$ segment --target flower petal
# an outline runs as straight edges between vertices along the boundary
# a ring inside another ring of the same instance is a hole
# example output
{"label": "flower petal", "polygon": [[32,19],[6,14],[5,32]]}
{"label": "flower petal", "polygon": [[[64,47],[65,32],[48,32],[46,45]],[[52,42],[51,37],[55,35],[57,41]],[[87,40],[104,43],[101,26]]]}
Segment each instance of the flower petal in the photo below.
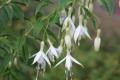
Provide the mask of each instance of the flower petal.
{"label": "flower petal", "polygon": [[38,59],[40,60],[37,60],[38,65],[39,64],[42,64],[43,61],[45,61],[43,57],[42,56]]}
{"label": "flower petal", "polygon": [[47,56],[43,53],[42,55],[45,60],[49,65],[51,68],[51,64]]}
{"label": "flower petal", "polygon": [[84,34],[90,39],[91,39],[91,38],[88,32],[87,27],[83,27]]}
{"label": "flower petal", "polygon": [[51,53],[57,58],[58,58],[58,54],[56,50],[52,45],[51,48]]}
{"label": "flower petal", "polygon": [[50,61],[55,62],[54,57],[54,56],[51,52],[48,54],[48,59],[49,57]]}
{"label": "flower petal", "polygon": [[33,64],[37,62],[41,56],[41,51],[39,51],[36,55],[32,64]]}
{"label": "flower petal", "polygon": [[71,60],[77,64],[83,67],[85,67],[83,65],[74,58],[71,56]]}
{"label": "flower petal", "polygon": [[75,31],[75,27],[74,22],[70,19],[69,19],[71,26],[70,26],[72,30],[73,28],[73,31]]}
{"label": "flower petal", "polygon": [[46,55],[49,54],[50,50],[50,48],[49,48],[46,53]]}
{"label": "flower petal", "polygon": [[61,52],[62,54],[63,49],[64,48],[60,45],[57,49],[56,47],[56,50],[60,56]]}
{"label": "flower petal", "polygon": [[76,43],[79,36],[80,32],[81,31],[80,26],[78,26],[75,31],[74,35],[74,39],[75,43]]}
{"label": "flower petal", "polygon": [[54,67],[55,68],[59,65],[64,61],[65,61],[66,57],[64,58],[57,63]]}
{"label": "flower petal", "polygon": [[70,56],[71,55],[67,55],[66,59],[65,66],[67,69],[67,70],[71,71],[70,70],[72,66],[72,62]]}
{"label": "flower petal", "polygon": [[37,54],[38,53],[34,54],[28,58],[32,58],[36,56]]}
{"label": "flower petal", "polygon": [[62,31],[66,29],[69,19],[69,17],[68,17],[64,20],[63,24]]}
{"label": "flower petal", "polygon": [[40,67],[44,72],[46,67],[46,62],[44,60],[41,64],[41,67]]}

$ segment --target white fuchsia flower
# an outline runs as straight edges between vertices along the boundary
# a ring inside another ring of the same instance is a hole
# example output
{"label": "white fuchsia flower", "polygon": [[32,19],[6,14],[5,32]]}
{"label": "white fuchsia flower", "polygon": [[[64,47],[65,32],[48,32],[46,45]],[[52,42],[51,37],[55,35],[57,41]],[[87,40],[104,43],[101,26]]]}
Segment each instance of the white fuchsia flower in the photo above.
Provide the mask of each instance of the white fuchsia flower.
{"label": "white fuchsia flower", "polygon": [[76,28],[74,35],[74,40],[76,44],[77,41],[79,37],[79,40],[83,37],[87,36],[90,40],[91,38],[88,32],[87,27],[82,27],[84,26],[80,25]]}
{"label": "white fuchsia flower", "polygon": [[67,54],[65,58],[58,62],[55,66],[56,67],[62,63],[64,60],[65,62],[65,67],[69,72],[71,70],[72,66],[72,64],[73,62],[83,67],[85,67],[74,58],[70,55],[70,51],[68,50],[67,49]]}
{"label": "white fuchsia flower", "polygon": [[59,57],[58,54],[57,49],[54,47],[49,39],[47,39],[48,42],[50,46],[46,53],[48,56],[51,62],[55,62],[55,57],[58,58]]}
{"label": "white fuchsia flower", "polygon": [[75,31],[74,36],[74,40],[76,44],[77,40],[80,40],[81,38],[87,36],[90,40],[91,38],[88,32],[87,27],[83,26],[82,23],[82,17],[78,17],[80,18],[79,21],[80,19],[79,24]]}
{"label": "white fuchsia flower", "polygon": [[94,41],[94,47],[95,51],[99,51],[101,42],[100,36],[101,30],[99,28],[97,31],[97,35]]}
{"label": "white fuchsia flower", "polygon": [[51,65],[51,64],[48,58],[45,54],[43,50],[44,46],[44,42],[43,41],[41,42],[40,51],[35,54],[31,56],[32,57],[30,58],[35,57],[33,63],[31,64],[35,64],[37,62],[40,67],[41,70],[45,70],[46,66],[46,61],[50,67]]}

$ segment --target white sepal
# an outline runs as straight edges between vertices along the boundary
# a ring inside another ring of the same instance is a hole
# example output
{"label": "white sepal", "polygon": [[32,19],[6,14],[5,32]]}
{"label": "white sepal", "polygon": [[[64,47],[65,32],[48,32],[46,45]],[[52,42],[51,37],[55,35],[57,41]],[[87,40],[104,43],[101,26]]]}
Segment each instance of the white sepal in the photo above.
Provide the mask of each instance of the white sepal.
{"label": "white sepal", "polygon": [[76,44],[78,38],[80,35],[81,29],[80,24],[76,29],[74,35],[74,40]]}
{"label": "white sepal", "polygon": [[65,62],[66,57],[64,58],[57,63],[54,68],[55,68],[60,65],[64,60]]}
{"label": "white sepal", "polygon": [[68,17],[64,20],[63,24],[62,31],[65,30],[69,22],[69,17]]}
{"label": "white sepal", "polygon": [[90,39],[91,39],[90,35],[89,35],[87,27],[83,27],[83,31],[84,33],[83,34],[89,38]]}
{"label": "white sepal", "polygon": [[55,57],[58,58],[59,57],[57,51],[57,50],[52,44],[50,40],[48,38],[48,42],[50,46],[50,47],[47,51],[46,53],[51,61],[54,62],[55,62]]}
{"label": "white sepal", "polygon": [[36,52],[36,55],[32,64],[34,64],[40,59],[38,58],[42,58],[41,57],[42,52],[40,50],[37,54]]}
{"label": "white sepal", "polygon": [[44,53],[43,56],[43,57],[45,60],[49,65],[51,68],[51,64],[48,58]]}
{"label": "white sepal", "polygon": [[65,68],[69,71],[70,71],[72,66],[72,62],[73,62],[83,67],[85,67],[75,59],[70,55],[70,51],[68,50],[67,49],[67,54],[65,58],[64,58],[55,65],[55,67],[56,67],[62,63],[64,60],[65,62]]}
{"label": "white sepal", "polygon": [[84,67],[83,65],[74,58],[71,56],[72,61],[81,66]]}
{"label": "white sepal", "polygon": [[66,59],[65,66],[68,71],[70,71],[72,66],[72,62],[71,57],[69,53],[67,53]]}

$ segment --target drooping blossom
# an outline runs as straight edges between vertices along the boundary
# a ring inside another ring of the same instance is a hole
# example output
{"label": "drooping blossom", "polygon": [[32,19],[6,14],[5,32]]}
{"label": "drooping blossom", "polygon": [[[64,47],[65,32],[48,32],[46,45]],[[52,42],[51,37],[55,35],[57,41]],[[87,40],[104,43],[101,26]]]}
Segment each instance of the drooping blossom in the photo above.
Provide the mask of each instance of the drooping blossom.
{"label": "drooping blossom", "polygon": [[86,36],[86,38],[87,36],[90,40],[91,38],[88,32],[87,27],[82,25],[82,16],[80,16],[79,19],[79,24],[75,31],[74,36],[74,40],[76,44],[77,40],[81,40],[81,38]]}
{"label": "drooping blossom", "polygon": [[94,47],[95,51],[99,51],[101,42],[100,36],[101,30],[99,28],[97,31],[97,35],[94,41]]}
{"label": "drooping blossom", "polygon": [[47,39],[48,42],[50,47],[49,48],[46,53],[48,56],[51,62],[55,62],[55,58],[56,58],[60,57],[58,55],[57,49],[54,47],[49,39]]}
{"label": "drooping blossom", "polygon": [[[79,65],[80,66],[85,67],[80,63],[76,60],[76,59],[72,57],[69,50],[67,50],[67,54],[65,58],[64,58],[55,65],[55,67],[56,67],[61,64],[61,63],[65,61],[65,65],[66,71],[65,69],[66,75],[66,80],[68,80],[69,75],[71,77],[72,77],[72,68],[73,62]],[[69,74],[69,73],[70,73],[71,74]]]}
{"label": "drooping blossom", "polygon": [[42,40],[40,47],[40,51],[35,54],[31,56],[32,57],[30,58],[35,57],[33,63],[31,64],[35,64],[37,62],[40,68],[40,70],[45,71],[46,65],[46,61],[50,67],[51,65],[51,64],[47,56],[46,55],[43,50],[44,48],[44,42]]}
{"label": "drooping blossom", "polygon": [[63,50],[63,46],[64,40],[62,39],[59,46],[58,45],[58,49],[57,47],[56,49],[58,53],[59,56],[61,54]]}

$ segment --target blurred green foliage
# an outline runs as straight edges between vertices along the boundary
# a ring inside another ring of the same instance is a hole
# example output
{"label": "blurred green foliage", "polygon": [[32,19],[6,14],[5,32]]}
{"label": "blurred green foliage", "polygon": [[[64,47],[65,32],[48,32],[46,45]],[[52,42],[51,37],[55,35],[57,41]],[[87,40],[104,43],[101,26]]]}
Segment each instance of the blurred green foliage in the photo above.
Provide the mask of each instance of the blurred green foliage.
{"label": "blurred green foliage", "polygon": [[[31,65],[33,59],[29,59],[30,56],[35,53],[39,50],[39,45],[38,41],[41,41],[43,37],[44,30],[46,29],[46,25],[50,27],[45,34],[49,35],[49,36],[57,46],[58,44],[58,38],[55,33],[55,32],[50,29],[54,26],[58,28],[59,29],[62,27],[59,23],[59,13],[63,8],[67,7],[67,4],[71,3],[72,0],[59,0],[58,3],[54,3],[54,1],[50,0],[0,0],[0,80],[34,80],[36,75],[36,70],[35,65]],[[119,50],[114,52],[115,53],[109,53],[104,50],[104,49],[101,51],[97,53],[92,50],[88,44],[83,44],[80,46],[86,46],[84,47],[76,47],[74,53],[75,51],[74,56],[76,56],[78,60],[79,60],[85,65],[85,69],[77,67],[76,65],[73,69],[74,75],[73,73],[74,79],[75,80],[119,80],[120,78],[120,70],[119,65],[120,67],[120,61],[119,56],[120,58]],[[40,76],[43,80],[54,80],[52,79],[64,80],[65,78],[64,64],[59,67],[54,69],[53,68],[49,69],[50,68],[47,69],[45,74]],[[111,14],[113,10],[112,0],[101,0],[99,3],[103,5],[110,14]],[[84,9],[86,10],[86,14],[91,18],[94,26],[96,26],[96,17],[95,19],[94,13],[89,12],[85,7]],[[57,5],[59,6],[53,8],[52,10],[49,5]],[[48,45],[45,46],[48,47]],[[75,0],[78,1],[80,0]]]}

